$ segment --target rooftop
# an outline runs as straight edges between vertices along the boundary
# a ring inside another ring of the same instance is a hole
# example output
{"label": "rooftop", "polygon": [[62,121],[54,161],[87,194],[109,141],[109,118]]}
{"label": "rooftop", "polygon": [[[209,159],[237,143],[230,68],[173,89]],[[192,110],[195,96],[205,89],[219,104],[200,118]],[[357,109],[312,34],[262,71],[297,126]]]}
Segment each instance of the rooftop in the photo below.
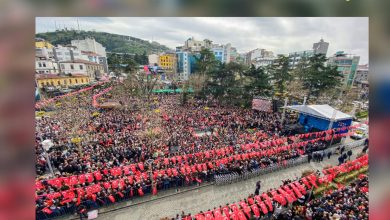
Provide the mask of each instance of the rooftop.
{"label": "rooftop", "polygon": [[36,79],[56,79],[71,78],[73,77],[74,78],[89,77],[83,74],[79,74],[75,73],[77,74],[73,74],[70,76],[63,75],[49,74],[37,74],[35,75]]}

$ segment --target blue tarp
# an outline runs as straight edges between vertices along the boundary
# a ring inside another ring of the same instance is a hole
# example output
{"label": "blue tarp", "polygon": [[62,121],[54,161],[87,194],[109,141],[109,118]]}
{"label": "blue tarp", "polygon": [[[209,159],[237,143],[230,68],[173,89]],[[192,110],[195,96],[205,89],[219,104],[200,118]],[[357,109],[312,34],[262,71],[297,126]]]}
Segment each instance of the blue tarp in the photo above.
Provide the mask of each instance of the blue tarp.
{"label": "blue tarp", "polygon": [[[328,128],[331,122],[330,120],[325,119],[301,113],[299,115],[299,123],[303,126],[304,126],[306,131],[309,132],[314,129],[317,129],[323,131],[328,130]],[[334,121],[333,124],[332,128],[340,128],[346,126],[350,126],[352,123],[352,119],[344,119],[342,120]],[[343,132],[343,133],[348,131],[347,130]]]}

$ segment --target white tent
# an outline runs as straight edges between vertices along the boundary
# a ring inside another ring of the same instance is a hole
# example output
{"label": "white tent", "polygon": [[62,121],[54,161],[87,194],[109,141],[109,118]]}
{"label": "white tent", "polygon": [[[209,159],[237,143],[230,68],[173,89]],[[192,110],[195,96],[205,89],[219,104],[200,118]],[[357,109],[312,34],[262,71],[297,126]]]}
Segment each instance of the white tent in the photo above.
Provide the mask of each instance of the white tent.
{"label": "white tent", "polygon": [[297,111],[301,113],[329,120],[331,120],[333,117],[335,121],[336,121],[348,119],[352,119],[352,116],[349,115],[337,110],[332,107],[328,105],[295,105],[291,106],[287,106],[286,109]]}

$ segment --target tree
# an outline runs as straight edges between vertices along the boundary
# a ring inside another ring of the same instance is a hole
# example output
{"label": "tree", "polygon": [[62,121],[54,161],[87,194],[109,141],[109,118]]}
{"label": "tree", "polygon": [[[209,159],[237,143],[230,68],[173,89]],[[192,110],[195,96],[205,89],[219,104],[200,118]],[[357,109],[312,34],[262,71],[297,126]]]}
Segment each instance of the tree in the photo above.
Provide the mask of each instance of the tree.
{"label": "tree", "polygon": [[108,56],[107,61],[109,69],[114,72],[121,72],[122,66],[121,68],[122,61],[121,57],[117,54],[112,54],[111,52]]}
{"label": "tree", "polygon": [[340,79],[343,77],[341,73],[338,72],[336,66],[325,66],[326,59],[325,55],[320,54],[316,54],[308,59],[307,65],[302,64],[302,68],[299,75],[303,83],[303,87],[308,90],[307,99],[309,100],[310,96],[314,96],[317,98],[324,92],[328,90],[333,89],[341,85]]}
{"label": "tree", "polygon": [[207,82],[207,93],[212,94],[221,104],[230,105],[238,105],[243,103],[243,99],[245,95],[245,89],[243,85],[245,79],[243,76],[243,66],[239,64],[235,63],[229,63],[227,64],[223,63],[219,63],[213,70],[209,72],[209,79]]}
{"label": "tree", "polygon": [[271,76],[271,78],[276,89],[276,91],[283,95],[284,92],[286,87],[286,83],[292,79],[290,72],[289,62],[289,58],[283,55],[278,55],[278,57],[273,64],[268,67],[269,68],[268,70]]}
{"label": "tree", "polygon": [[251,66],[248,70],[244,71],[244,75],[249,78],[249,84],[245,86],[247,92],[248,91],[251,95],[269,96],[272,88],[270,84],[270,78],[263,67],[259,67],[257,68],[253,65],[251,65]]}
{"label": "tree", "polygon": [[127,66],[125,67],[125,71],[130,75],[131,75],[136,72],[138,64],[137,66],[137,64],[133,59],[129,59],[127,62]]}

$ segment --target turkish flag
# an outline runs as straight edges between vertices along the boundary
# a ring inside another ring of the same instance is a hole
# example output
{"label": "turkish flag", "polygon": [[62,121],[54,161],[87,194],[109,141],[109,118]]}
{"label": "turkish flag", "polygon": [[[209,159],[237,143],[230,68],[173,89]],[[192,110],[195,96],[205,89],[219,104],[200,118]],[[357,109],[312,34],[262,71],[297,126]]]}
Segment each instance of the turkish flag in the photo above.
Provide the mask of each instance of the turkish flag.
{"label": "turkish flag", "polygon": [[138,190],[138,195],[142,197],[144,194],[143,189],[142,191],[142,187],[141,186]]}
{"label": "turkish flag", "polygon": [[158,194],[157,193],[157,187],[155,186],[153,186],[152,193],[154,195]]}

